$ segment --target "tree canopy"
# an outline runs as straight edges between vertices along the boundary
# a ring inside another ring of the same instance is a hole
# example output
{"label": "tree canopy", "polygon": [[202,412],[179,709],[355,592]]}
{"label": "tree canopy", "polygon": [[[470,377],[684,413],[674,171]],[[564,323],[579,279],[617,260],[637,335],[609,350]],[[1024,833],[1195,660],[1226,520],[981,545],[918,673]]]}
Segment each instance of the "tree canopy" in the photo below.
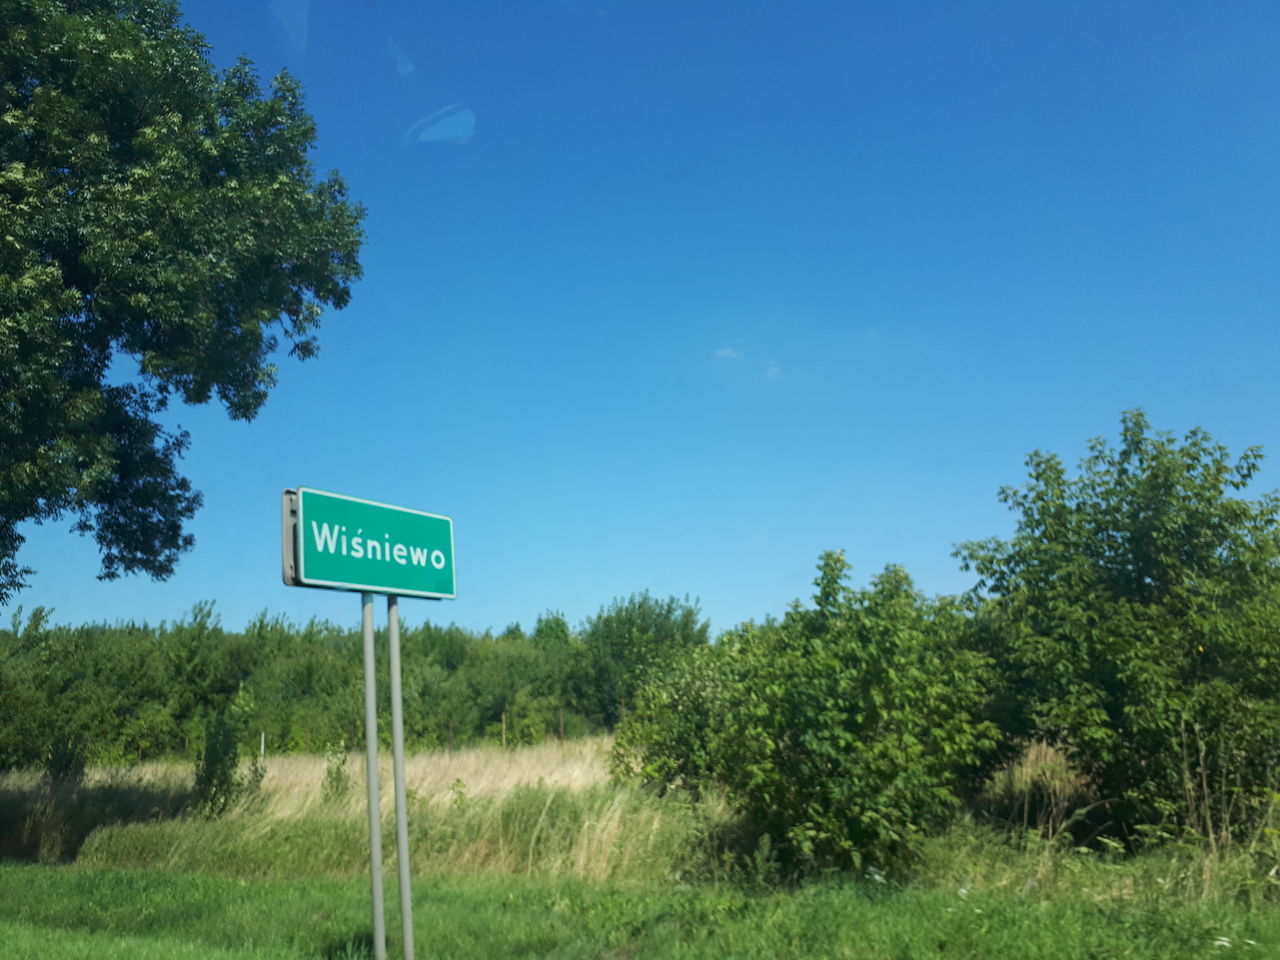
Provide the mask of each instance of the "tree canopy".
{"label": "tree canopy", "polygon": [[660,600],[646,591],[615,600],[586,623],[583,633],[589,672],[588,688],[593,701],[592,712],[598,713],[610,728],[619,722],[625,711],[625,702],[632,701],[654,666],[664,665],[683,650],[707,645],[710,623],[702,619],[697,603],[672,597]]}
{"label": "tree canopy", "polygon": [[165,428],[156,417],[174,396],[196,405],[216,397],[234,420],[254,418],[277,379],[272,360],[283,340],[299,359],[315,354],[317,325],[324,306],[343,307],[358,276],[363,209],[349,201],[340,175],[317,178],[307,156],[317,137],[296,81],[282,72],[264,92],[251,63],[243,58],[225,72],[214,71],[201,36],[181,23],[178,7],[168,0],[13,0],[0,12],[0,602],[12,596],[29,572],[18,561],[20,523],[74,516],[76,531],[93,534],[102,555],[102,578],[138,571],[163,579],[193,540],[184,527],[201,500],[176,465],[189,436]]}

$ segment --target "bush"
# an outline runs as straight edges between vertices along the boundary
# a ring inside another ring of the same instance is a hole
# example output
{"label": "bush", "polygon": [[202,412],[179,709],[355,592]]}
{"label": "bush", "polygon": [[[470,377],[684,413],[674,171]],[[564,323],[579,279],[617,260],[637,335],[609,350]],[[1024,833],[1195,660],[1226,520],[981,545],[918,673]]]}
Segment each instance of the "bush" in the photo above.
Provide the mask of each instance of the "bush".
{"label": "bush", "polygon": [[345,740],[341,740],[336,744],[327,744],[324,756],[325,770],[321,791],[322,799],[327,802],[336,802],[346,797],[351,787],[351,778],[346,768],[349,757]]}
{"label": "bush", "polygon": [[634,778],[656,785],[661,794],[672,788],[689,791],[696,799],[706,784],[716,779],[716,764],[709,744],[714,720],[723,716],[732,682],[729,676],[736,644],[728,636],[713,646],[687,648],[659,675],[637,693],[635,705],[617,731],[610,765],[615,776]]}
{"label": "bush", "polygon": [[234,727],[226,710],[220,710],[207,725],[205,745],[196,763],[194,786],[194,802],[197,809],[210,816],[217,816],[225,812],[239,800],[243,792],[244,783],[238,773],[238,751]]}
{"label": "bush", "polygon": [[902,569],[890,566],[866,591],[852,592],[843,583],[848,566],[841,553],[823,554],[813,610],[796,605],[781,622],[748,627],[719,641],[724,653],[688,657],[645,692],[635,716],[622,724],[614,767],[667,786],[716,781],[725,787],[749,830],[768,845],[786,869],[900,867],[910,858],[920,833],[948,818],[997,737],[993,724],[979,719],[989,663],[957,643],[964,617],[954,604],[921,598]]}
{"label": "bush", "polygon": [[1235,461],[1202,430],[1192,430],[1180,443],[1168,433],[1153,433],[1141,411],[1129,411],[1122,418],[1122,440],[1116,448],[1097,438],[1073,478],[1053,454],[1032,453],[1028,484],[1000,492],[1019,518],[1014,538],[965,544],[958,553],[980,576],[978,634],[1004,672],[1004,723],[1010,736],[1062,744],[1106,803],[1087,832],[1103,830],[1132,842],[1142,826],[1160,822],[1226,838],[1234,826],[1256,823],[1280,777],[1280,655],[1280,502],[1273,494],[1252,502],[1234,495],[1254,477],[1262,455],[1254,448]]}

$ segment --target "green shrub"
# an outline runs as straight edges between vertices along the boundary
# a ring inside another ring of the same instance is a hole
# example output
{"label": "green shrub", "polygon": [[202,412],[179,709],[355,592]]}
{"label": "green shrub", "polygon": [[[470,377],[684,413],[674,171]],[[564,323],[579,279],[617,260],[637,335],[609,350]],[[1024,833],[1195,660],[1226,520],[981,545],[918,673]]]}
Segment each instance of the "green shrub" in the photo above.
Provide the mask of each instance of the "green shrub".
{"label": "green shrub", "polygon": [[997,737],[994,725],[979,718],[989,666],[983,656],[964,650],[957,641],[965,618],[953,603],[923,599],[900,568],[888,567],[866,591],[854,592],[843,583],[848,566],[841,553],[823,554],[814,609],[795,606],[782,621],[749,626],[720,640],[722,652],[691,655],[650,686],[620,732],[614,768],[666,786],[719,782],[726,788],[750,833],[766,842],[785,869],[899,867],[909,859],[919,834],[947,819]]}
{"label": "green shrub", "polygon": [[1065,746],[1105,803],[1087,832],[1103,830],[1133,842],[1141,825],[1161,822],[1225,840],[1236,828],[1258,822],[1280,777],[1280,501],[1272,494],[1253,502],[1233,495],[1252,480],[1262,455],[1252,448],[1232,464],[1226,449],[1197,428],[1179,442],[1170,434],[1152,432],[1140,410],[1125,413],[1118,447],[1096,438],[1074,478],[1054,455],[1037,452],[1028,457],[1029,483],[1002,490],[1001,497],[1019,516],[1014,538],[963,544],[958,555],[980,575],[978,636],[1004,672],[1003,724],[1011,738],[1041,739]]}
{"label": "green shrub", "polygon": [[243,792],[244,783],[238,772],[238,752],[235,730],[226,710],[216,713],[207,726],[205,744],[196,763],[193,793],[195,806],[202,812],[213,817],[224,813],[239,800]]}
{"label": "green shrub", "polygon": [[321,789],[322,798],[327,802],[335,802],[345,797],[350,790],[351,780],[346,768],[349,757],[345,740],[341,740],[336,744],[327,745],[324,756],[325,762],[325,772]]}
{"label": "green shrub", "polygon": [[633,708],[617,731],[610,764],[614,775],[655,784],[662,793],[672,788],[685,790],[697,797],[706,784],[715,780],[717,767],[709,744],[713,722],[723,715],[731,685],[730,674],[733,645],[727,638],[716,645],[688,648],[678,655],[666,670],[639,691]]}

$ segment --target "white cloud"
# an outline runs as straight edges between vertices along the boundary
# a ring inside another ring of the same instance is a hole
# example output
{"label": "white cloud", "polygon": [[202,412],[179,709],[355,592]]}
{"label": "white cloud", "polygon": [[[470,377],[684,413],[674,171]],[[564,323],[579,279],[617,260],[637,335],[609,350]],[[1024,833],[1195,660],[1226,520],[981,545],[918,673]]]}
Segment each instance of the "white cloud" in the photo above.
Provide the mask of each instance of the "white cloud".
{"label": "white cloud", "polygon": [[765,379],[775,380],[781,378],[781,370],[775,359],[769,359],[765,374]]}
{"label": "white cloud", "polygon": [[712,356],[716,358],[731,359],[736,359],[740,357],[738,351],[731,347],[723,347],[713,351]]}

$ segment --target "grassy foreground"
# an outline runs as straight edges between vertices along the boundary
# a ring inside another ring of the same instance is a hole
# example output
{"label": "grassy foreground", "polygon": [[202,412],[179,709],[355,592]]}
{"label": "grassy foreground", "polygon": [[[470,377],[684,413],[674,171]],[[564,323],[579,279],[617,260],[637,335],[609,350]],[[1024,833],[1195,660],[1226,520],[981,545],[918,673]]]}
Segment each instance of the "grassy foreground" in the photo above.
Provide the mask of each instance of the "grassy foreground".
{"label": "grassy foreground", "polygon": [[[880,893],[848,884],[824,883],[786,892],[753,892],[727,885],[621,885],[569,880],[533,883],[518,877],[440,877],[415,883],[415,935],[422,957],[695,958],[728,957],[968,958],[989,957],[1074,958],[1092,957],[1175,958],[1222,957],[1224,948],[1257,956],[1280,956],[1280,915],[1236,906],[1141,897],[1130,900],[1098,900],[1087,892],[1044,899],[1015,892],[959,892],[920,888]],[[361,879],[255,880],[185,873],[7,865],[0,868],[0,935],[11,957],[362,957],[368,955],[368,889]],[[393,912],[388,925],[394,941],[400,927]]]}
{"label": "grassy foreground", "polygon": [[[1266,853],[1171,846],[1136,858],[1108,858],[1036,841],[1014,845],[971,824],[929,842],[914,878],[903,886],[868,878],[833,878],[795,888],[770,888],[770,862],[717,863],[715,837],[728,821],[723,804],[695,807],[608,782],[600,740],[514,751],[486,750],[418,757],[410,764],[415,936],[421,957],[696,958],[728,957],[937,958],[1114,958],[1280,957],[1280,871]],[[360,958],[372,955],[361,768],[317,757],[270,760],[260,796],[218,820],[181,814],[190,768],[159,765],[127,771],[97,771],[76,791],[51,792],[34,777],[0,777],[0,834],[9,862],[0,865],[0,956],[7,958]],[[386,808],[388,929],[394,957],[399,930],[390,807]]]}

